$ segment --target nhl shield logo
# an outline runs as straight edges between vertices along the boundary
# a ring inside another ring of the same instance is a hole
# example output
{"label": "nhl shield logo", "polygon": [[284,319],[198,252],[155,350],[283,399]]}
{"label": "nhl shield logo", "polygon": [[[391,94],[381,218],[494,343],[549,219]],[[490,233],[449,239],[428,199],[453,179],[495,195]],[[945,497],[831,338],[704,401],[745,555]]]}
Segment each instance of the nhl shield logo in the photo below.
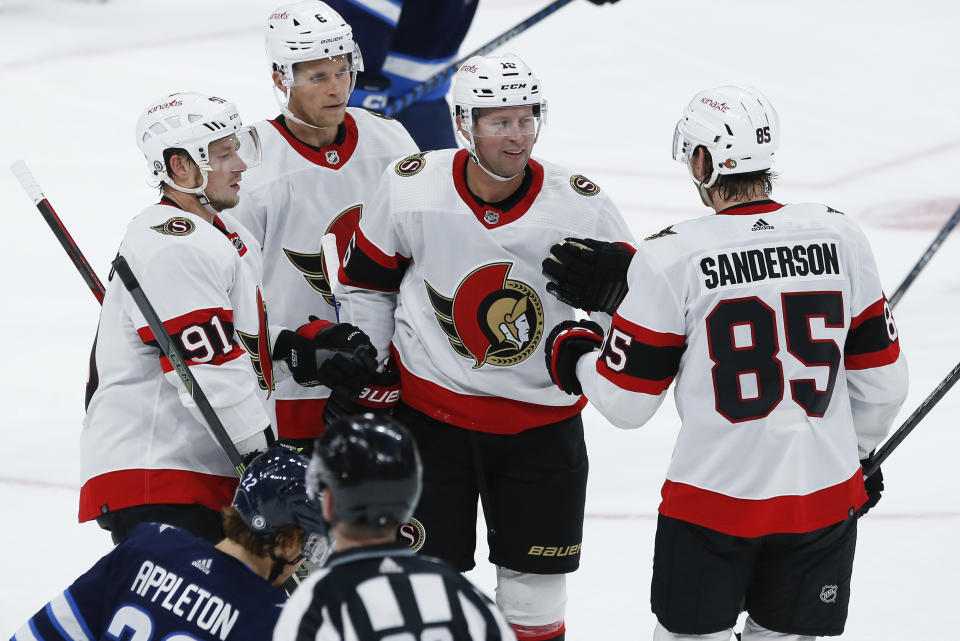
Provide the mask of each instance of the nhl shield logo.
{"label": "nhl shield logo", "polygon": [[454,351],[459,355],[474,362],[474,369],[487,365],[502,367],[515,365],[527,359],[538,346],[543,334],[544,320],[542,303],[535,290],[524,282],[507,278],[513,265],[509,263],[493,263],[476,269],[461,281],[452,297],[444,296],[429,284],[425,285],[438,322]]}
{"label": "nhl shield logo", "polygon": [[484,215],[484,221],[490,225],[494,225],[498,223],[500,219],[500,215],[497,211],[487,209]]}
{"label": "nhl shield logo", "polygon": [[339,153],[335,150],[330,150],[325,153],[326,160],[328,164],[335,165],[340,162]]}
{"label": "nhl shield logo", "polygon": [[836,601],[838,590],[838,585],[824,585],[821,590],[820,596],[820,600],[825,603],[835,603]]}

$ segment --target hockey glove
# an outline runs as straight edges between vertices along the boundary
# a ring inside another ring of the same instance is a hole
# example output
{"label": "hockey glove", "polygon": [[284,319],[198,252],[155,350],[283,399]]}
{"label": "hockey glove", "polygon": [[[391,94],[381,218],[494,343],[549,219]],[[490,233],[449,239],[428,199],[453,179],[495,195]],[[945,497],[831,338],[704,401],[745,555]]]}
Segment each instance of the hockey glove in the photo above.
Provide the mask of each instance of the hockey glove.
{"label": "hockey glove", "polygon": [[546,365],[552,381],[563,391],[572,395],[579,395],[583,393],[581,385],[576,376],[576,366],[581,356],[601,347],[604,339],[604,332],[600,325],[592,321],[564,321],[553,328],[545,344]]}
{"label": "hockey glove", "polygon": [[310,316],[311,322],[298,328],[296,333],[286,329],[280,332],[274,346],[273,358],[285,360],[289,366],[295,381],[302,386],[326,385],[331,387],[353,369],[349,363],[345,363],[342,357],[354,354],[362,346],[375,358],[376,351],[370,343],[366,334],[356,327],[347,323],[335,324]]}
{"label": "hockey glove", "polygon": [[390,413],[398,402],[400,398],[400,374],[388,367],[384,372],[374,372],[358,396],[351,393],[349,389],[341,386],[333,388],[331,395],[327,400],[322,417],[323,425],[328,425],[333,421],[343,416],[355,415],[370,412]]}
{"label": "hockey glove", "polygon": [[635,251],[623,244],[587,239],[567,238],[551,247],[550,254],[542,263],[543,274],[549,281],[546,286],[547,291],[566,304],[589,312],[600,311],[613,314],[627,292],[627,270]]}
{"label": "hockey glove", "polygon": [[[856,517],[859,518],[863,516],[879,502],[884,487],[883,476],[881,468],[877,468],[875,472],[864,480],[865,489],[868,497],[867,501],[857,512]],[[861,468],[865,470],[871,465],[872,459],[869,457],[861,461]]]}

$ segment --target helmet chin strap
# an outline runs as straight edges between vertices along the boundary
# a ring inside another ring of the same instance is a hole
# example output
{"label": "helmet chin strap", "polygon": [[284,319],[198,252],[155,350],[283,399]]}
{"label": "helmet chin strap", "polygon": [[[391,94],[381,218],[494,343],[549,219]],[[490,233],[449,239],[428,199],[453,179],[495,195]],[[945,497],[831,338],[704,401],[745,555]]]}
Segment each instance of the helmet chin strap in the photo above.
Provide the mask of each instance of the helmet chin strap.
{"label": "helmet chin strap", "polygon": [[712,200],[710,196],[709,189],[713,184],[715,180],[706,181],[698,179],[694,174],[692,164],[688,158],[687,166],[691,177],[696,186],[702,202],[704,206],[712,208],[713,207]]}
{"label": "helmet chin strap", "polygon": [[[324,130],[339,127],[339,124],[335,126],[318,126],[304,121],[293,114],[289,109],[290,89],[289,85],[284,84],[282,95],[276,85],[273,86],[275,96],[280,107],[282,114],[287,118],[303,126],[318,130]],[[347,101],[352,93],[356,80],[356,72],[351,72],[352,77],[350,90],[347,95]]]}
{"label": "helmet chin strap", "polygon": [[187,188],[177,185],[172,179],[162,182],[179,192],[196,196],[202,207],[211,215],[217,215],[219,212],[211,204],[209,199],[205,193],[205,190],[208,184],[208,171],[200,167],[202,178],[202,182],[200,186],[195,188]]}
{"label": "helmet chin strap", "polygon": [[277,556],[273,548],[271,548],[269,555],[274,562],[267,580],[271,585],[278,578],[288,565],[300,565],[303,560],[304,556],[298,556],[294,561],[289,561],[281,557]]}
{"label": "helmet chin strap", "polygon": [[471,130],[471,138],[466,137],[458,127],[455,132],[455,136],[466,148],[471,158],[479,168],[480,168],[490,177],[496,181],[501,182],[507,182],[522,174],[523,170],[509,177],[504,177],[494,173],[487,168],[481,163],[473,141],[473,133]]}

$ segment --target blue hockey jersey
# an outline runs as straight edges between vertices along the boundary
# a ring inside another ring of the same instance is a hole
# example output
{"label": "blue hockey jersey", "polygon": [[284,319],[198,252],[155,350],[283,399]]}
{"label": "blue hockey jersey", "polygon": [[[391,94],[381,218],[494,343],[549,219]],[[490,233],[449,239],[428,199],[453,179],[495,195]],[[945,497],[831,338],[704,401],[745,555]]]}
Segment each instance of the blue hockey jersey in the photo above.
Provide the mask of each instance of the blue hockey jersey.
{"label": "blue hockey jersey", "polygon": [[218,550],[209,543],[173,526],[148,523],[137,527],[129,538],[101,559],[89,570],[40,610],[15,633],[10,641],[100,641],[166,639],[181,641],[262,641],[270,637],[287,596],[283,591],[273,587],[239,560]]}
{"label": "blue hockey jersey", "polygon": [[[478,0],[327,0],[327,4],[340,13],[353,29],[354,39],[359,45],[363,55],[365,71],[359,75],[356,89],[351,96],[349,104],[375,110],[382,109],[388,101],[398,98],[416,85],[442,70],[457,59],[459,47],[469,28],[478,5]],[[421,101],[443,99],[450,87],[449,81],[437,86],[420,98]]]}

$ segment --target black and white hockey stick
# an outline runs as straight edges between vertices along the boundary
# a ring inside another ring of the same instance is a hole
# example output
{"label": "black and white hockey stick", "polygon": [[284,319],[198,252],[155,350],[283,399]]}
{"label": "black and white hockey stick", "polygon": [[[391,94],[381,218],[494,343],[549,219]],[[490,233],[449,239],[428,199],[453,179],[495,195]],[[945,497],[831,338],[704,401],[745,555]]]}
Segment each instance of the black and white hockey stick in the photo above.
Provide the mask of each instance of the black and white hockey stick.
{"label": "black and white hockey stick", "polygon": [[890,307],[894,307],[908,288],[937,251],[946,238],[952,230],[960,221],[960,207],[959,207],[948,220],[930,245],[898,287],[888,300]]}
{"label": "black and white hockey stick", "polygon": [[95,297],[102,304],[105,292],[105,288],[50,204],[32,173],[23,160],[18,160],[11,165],[11,170],[46,221]]}
{"label": "black and white hockey stick", "polygon": [[217,415],[195,377],[186,364],[186,359],[163,325],[161,320],[143,290],[124,257],[118,254],[112,263],[114,270],[130,293],[140,311],[143,315],[160,346],[161,352],[166,355],[206,422],[212,435],[229,459],[240,477],[245,468],[240,454]]}
{"label": "black and white hockey stick", "polygon": [[929,395],[894,433],[885,442],[875,453],[871,458],[871,463],[868,469],[864,470],[864,476],[869,477],[877,471],[881,465],[917,425],[954,385],[960,377],[960,363],[958,363]]}
{"label": "black and white hockey stick", "polygon": [[501,34],[486,44],[456,61],[429,78],[412,88],[402,96],[386,105],[382,112],[385,116],[392,117],[429,91],[452,77],[459,67],[469,58],[476,55],[484,55],[528,29],[573,0],[555,0],[534,14]]}

